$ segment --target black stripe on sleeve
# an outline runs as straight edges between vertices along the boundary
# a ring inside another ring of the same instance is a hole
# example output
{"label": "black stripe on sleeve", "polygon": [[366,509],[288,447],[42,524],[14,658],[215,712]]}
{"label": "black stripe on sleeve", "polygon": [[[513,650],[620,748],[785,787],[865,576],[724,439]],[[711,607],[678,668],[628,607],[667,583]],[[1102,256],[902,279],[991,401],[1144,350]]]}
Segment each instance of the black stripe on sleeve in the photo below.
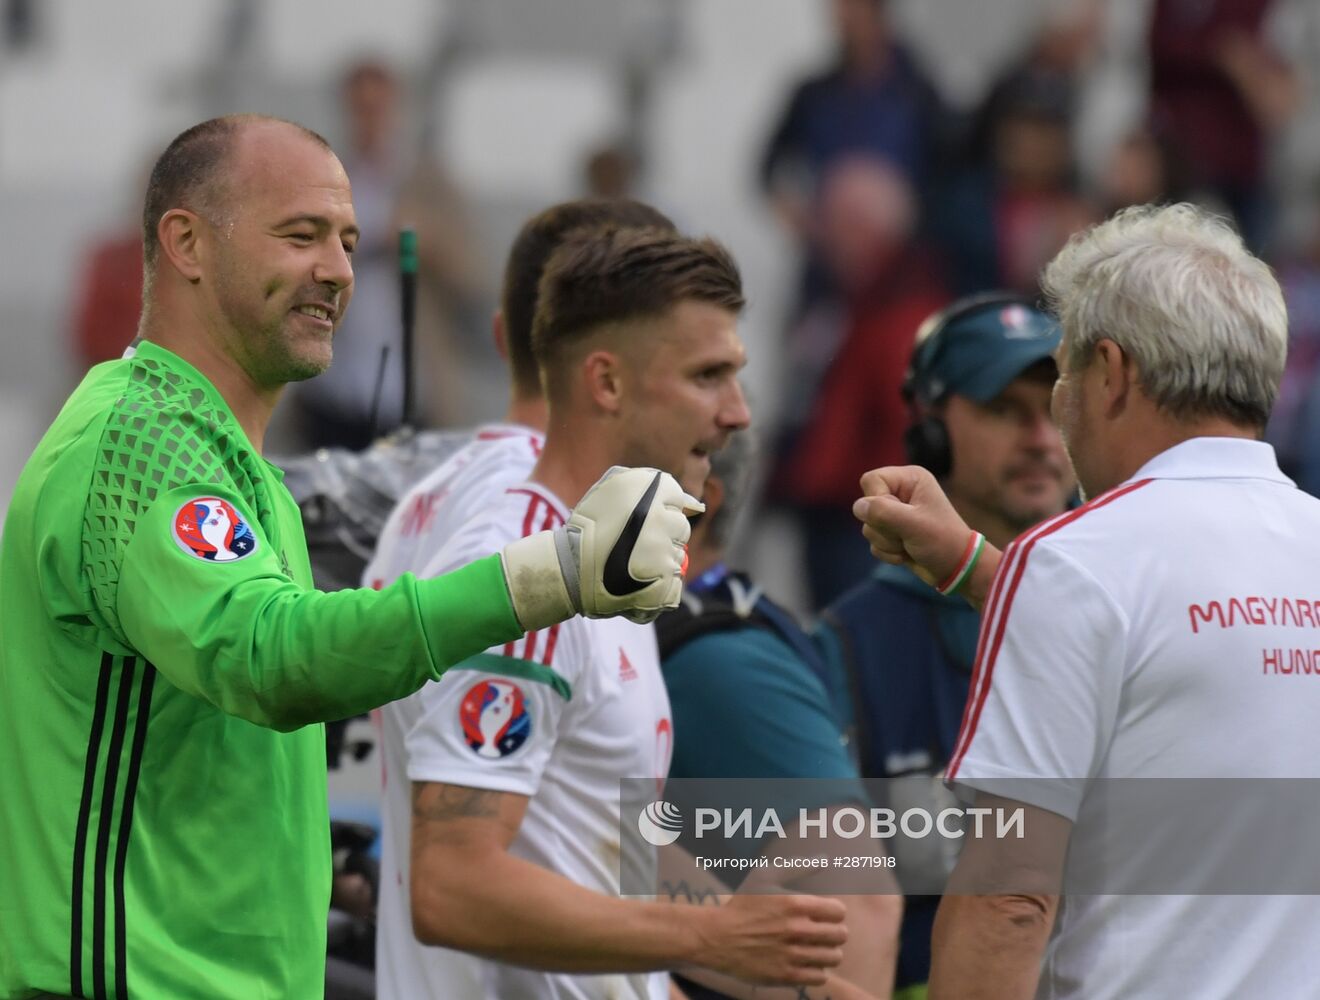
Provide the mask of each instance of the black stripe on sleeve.
{"label": "black stripe on sleeve", "polygon": [[85,997],[82,981],[82,941],[85,853],[96,772],[96,767],[103,730],[114,658],[108,651],[102,657],[93,716],[85,762],[84,781],[75,835],[72,866],[71,911],[70,992],[73,997]]}
{"label": "black stripe on sleeve", "polygon": [[136,662],[136,658],[125,658],[122,662],[114,718],[108,750],[97,837],[94,876],[93,949],[93,983],[95,1000],[106,1000],[106,872],[119,766],[127,723],[128,709]]}
{"label": "black stripe on sleeve", "polygon": [[116,845],[113,880],[113,895],[115,915],[115,980],[117,1000],[128,1000],[126,957],[126,924],[124,875],[136,793],[149,720],[153,687],[156,670],[151,664],[145,663],[140,687],[123,802]]}

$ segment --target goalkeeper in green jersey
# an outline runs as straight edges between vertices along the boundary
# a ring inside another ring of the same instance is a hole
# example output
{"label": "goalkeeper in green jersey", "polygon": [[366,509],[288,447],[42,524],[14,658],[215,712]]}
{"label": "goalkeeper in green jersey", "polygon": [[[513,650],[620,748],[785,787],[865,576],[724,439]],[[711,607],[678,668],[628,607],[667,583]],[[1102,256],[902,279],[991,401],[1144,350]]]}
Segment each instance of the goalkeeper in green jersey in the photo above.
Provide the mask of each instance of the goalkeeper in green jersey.
{"label": "goalkeeper in green jersey", "polygon": [[128,357],[93,368],[37,447],[14,490],[0,552],[0,999],[54,996],[133,998],[320,998],[330,874],[323,721],[346,717],[408,694],[455,662],[578,613],[648,619],[678,602],[688,510],[699,507],[671,478],[651,470],[613,470],[583,500],[564,528],[527,537],[446,577],[421,582],[407,575],[385,591],[315,592],[297,508],[260,448],[283,385],[315,375],[330,365],[333,333],[350,299],[356,229],[348,179],[325,140],[299,126],[252,115],[203,122],[178,136],[154,166],[144,212],[146,278],[140,340]]}

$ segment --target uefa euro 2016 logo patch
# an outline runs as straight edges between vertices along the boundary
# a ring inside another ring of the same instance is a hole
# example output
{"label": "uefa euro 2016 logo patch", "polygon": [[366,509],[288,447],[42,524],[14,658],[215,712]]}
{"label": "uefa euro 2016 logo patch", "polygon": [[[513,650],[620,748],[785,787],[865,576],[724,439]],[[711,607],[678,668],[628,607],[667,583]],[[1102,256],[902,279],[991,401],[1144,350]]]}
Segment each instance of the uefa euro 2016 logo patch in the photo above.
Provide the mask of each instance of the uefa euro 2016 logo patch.
{"label": "uefa euro 2016 logo patch", "polygon": [[514,753],[523,745],[531,733],[532,723],[521,688],[512,682],[501,680],[484,680],[472,686],[462,700],[460,707],[460,720],[468,746],[479,755],[486,758],[499,759]]}
{"label": "uefa euro 2016 logo patch", "polygon": [[174,538],[182,550],[202,560],[220,562],[236,561],[251,554],[257,547],[257,540],[246,521],[233,505],[218,497],[199,497],[182,505],[175,514],[173,522]]}

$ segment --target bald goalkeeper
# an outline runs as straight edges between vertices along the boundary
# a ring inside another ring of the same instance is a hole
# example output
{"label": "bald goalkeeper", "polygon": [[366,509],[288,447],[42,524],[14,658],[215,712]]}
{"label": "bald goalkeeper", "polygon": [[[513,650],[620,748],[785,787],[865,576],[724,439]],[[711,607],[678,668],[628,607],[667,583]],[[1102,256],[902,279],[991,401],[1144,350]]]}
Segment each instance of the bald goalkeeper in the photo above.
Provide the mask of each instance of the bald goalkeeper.
{"label": "bald goalkeeper", "polygon": [[[268,421],[286,383],[315,376],[330,364],[334,332],[351,298],[357,229],[345,170],[321,136],[288,122],[245,116],[206,121],[177,136],[154,167],[144,209],[146,284],[140,338],[130,356],[94,368],[68,401],[21,473],[0,548],[0,999],[45,996],[164,998],[321,998],[330,876],[323,721],[344,718],[408,694],[459,660],[579,613],[648,619],[678,602],[689,499],[670,477],[649,470],[616,470],[586,495],[565,527],[524,538],[445,577],[420,582],[407,575],[384,591],[314,592],[297,506],[261,452]],[[598,574],[617,563],[627,586],[608,592]]]}

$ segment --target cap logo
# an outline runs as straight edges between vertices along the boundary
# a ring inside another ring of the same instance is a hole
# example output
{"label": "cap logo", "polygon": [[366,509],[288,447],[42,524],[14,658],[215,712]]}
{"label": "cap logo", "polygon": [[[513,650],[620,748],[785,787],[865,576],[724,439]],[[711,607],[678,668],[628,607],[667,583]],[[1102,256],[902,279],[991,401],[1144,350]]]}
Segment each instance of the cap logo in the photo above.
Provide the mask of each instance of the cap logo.
{"label": "cap logo", "polygon": [[1036,339],[1044,335],[1044,331],[1034,328],[1030,321],[1032,316],[1026,308],[1018,304],[1012,304],[1003,308],[999,314],[999,320],[1003,330],[1003,334],[1006,339]]}

